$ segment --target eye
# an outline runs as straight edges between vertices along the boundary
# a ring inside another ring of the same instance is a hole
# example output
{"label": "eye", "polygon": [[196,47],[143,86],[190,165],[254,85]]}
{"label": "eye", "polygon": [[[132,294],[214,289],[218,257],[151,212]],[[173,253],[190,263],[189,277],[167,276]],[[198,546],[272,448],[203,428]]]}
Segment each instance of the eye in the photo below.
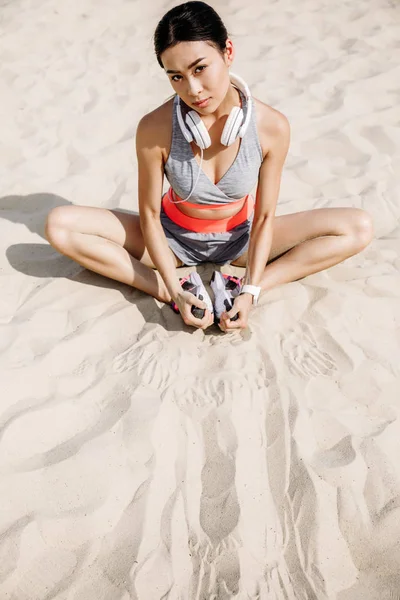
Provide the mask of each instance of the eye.
{"label": "eye", "polygon": [[[208,66],[204,65],[200,65],[196,67],[195,68],[195,73],[198,72],[202,72]],[[176,82],[177,82],[182,78],[181,75],[174,75],[171,77],[171,81]],[[200,69],[200,71],[197,70]]]}

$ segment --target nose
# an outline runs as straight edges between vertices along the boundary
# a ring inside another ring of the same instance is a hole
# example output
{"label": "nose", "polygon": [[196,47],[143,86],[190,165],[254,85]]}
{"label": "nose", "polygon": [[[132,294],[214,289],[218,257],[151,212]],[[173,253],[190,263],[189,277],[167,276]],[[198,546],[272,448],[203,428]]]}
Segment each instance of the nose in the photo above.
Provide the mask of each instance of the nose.
{"label": "nose", "polygon": [[192,78],[188,78],[187,90],[188,96],[190,96],[194,98],[194,99],[199,97],[202,91],[202,85],[199,79],[198,78],[190,77]]}

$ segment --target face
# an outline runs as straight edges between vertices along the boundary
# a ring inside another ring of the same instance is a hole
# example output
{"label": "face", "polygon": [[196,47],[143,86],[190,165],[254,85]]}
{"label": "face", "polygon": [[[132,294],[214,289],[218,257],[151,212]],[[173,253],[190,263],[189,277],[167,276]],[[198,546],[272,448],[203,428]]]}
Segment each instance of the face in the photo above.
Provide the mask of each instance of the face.
{"label": "face", "polygon": [[[181,42],[163,52],[161,59],[172,86],[174,90],[187,105],[201,114],[210,114],[216,110],[225,97],[230,86],[229,67],[233,60],[234,51],[232,42],[228,38],[226,50],[223,55],[217,49],[206,42],[201,41],[191,42]],[[205,101],[200,105],[198,101]]]}

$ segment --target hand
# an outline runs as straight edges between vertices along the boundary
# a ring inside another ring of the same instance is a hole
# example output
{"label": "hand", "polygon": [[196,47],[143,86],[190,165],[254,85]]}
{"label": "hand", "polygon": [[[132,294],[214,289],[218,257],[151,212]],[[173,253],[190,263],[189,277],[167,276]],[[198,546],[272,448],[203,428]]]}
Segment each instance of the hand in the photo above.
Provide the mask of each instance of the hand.
{"label": "hand", "polygon": [[[187,325],[203,329],[205,329],[214,323],[214,315],[210,313],[205,302],[196,297],[195,295],[188,291],[181,291],[175,299],[177,305],[184,323]],[[191,311],[193,306],[205,309],[205,313],[202,319],[196,318]]]}
{"label": "hand", "polygon": [[[220,320],[219,326],[222,331],[227,332],[236,329],[243,329],[247,327],[248,321],[248,316],[252,306],[253,296],[247,293],[243,293],[236,297],[230,311],[222,313]],[[239,312],[239,318],[234,321],[230,320]]]}

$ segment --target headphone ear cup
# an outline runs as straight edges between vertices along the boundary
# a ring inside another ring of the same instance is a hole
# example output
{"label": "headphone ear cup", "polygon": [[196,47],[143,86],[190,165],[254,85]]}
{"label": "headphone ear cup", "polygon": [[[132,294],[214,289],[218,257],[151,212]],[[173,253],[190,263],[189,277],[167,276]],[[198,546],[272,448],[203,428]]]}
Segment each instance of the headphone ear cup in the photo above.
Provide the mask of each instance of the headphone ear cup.
{"label": "headphone ear cup", "polygon": [[205,149],[211,146],[211,139],[208,132],[206,127],[200,117],[196,111],[189,111],[186,116],[185,120],[187,125],[190,130],[195,142],[200,148]]}
{"label": "headphone ear cup", "polygon": [[244,119],[244,113],[241,107],[234,107],[231,111],[225,124],[221,137],[221,143],[226,146],[233,144],[237,137],[242,124]]}

